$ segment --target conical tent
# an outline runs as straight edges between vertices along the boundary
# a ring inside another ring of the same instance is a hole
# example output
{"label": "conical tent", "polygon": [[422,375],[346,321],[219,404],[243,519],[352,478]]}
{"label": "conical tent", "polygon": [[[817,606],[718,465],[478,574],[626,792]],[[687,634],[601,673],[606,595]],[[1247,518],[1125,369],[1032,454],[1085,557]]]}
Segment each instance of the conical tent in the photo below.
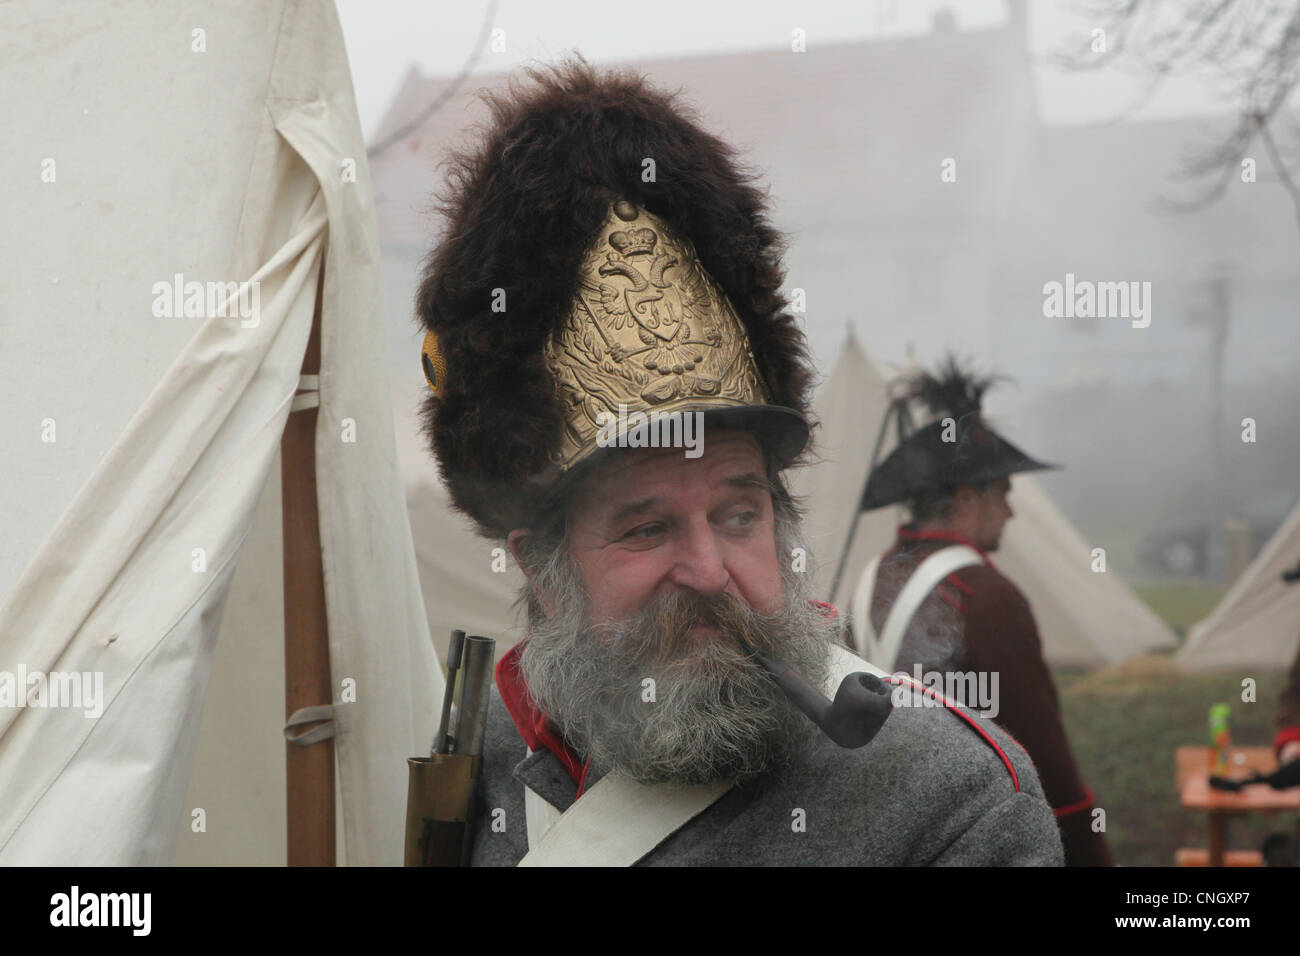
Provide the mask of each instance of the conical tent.
{"label": "conical tent", "polygon": [[1043,643],[1045,660],[1057,667],[1091,667],[1113,664],[1141,654],[1171,649],[1177,645],[1177,637],[1113,570],[1093,571],[1093,543],[1088,542],[1043,492],[1039,483],[1031,476],[1015,476],[1011,500],[1016,516],[1007,524],[999,551],[992,557],[1000,569],[1021,588],[1032,606]]}
{"label": "conical tent", "polygon": [[[1092,547],[1044,493],[1032,477],[1020,475],[1013,479],[1012,502],[1016,517],[1009,522],[993,561],[1022,590],[1034,611],[1048,663],[1059,667],[1093,667],[1123,660],[1128,657],[1175,646],[1176,636],[1112,571],[1092,572]],[[853,517],[869,470],[872,451],[887,403],[887,384],[894,373],[870,357],[851,336],[813,404],[821,426],[816,438],[822,460],[795,478],[795,489],[806,498],[808,540],[818,558],[817,591],[828,595],[837,562],[847,539],[851,520],[858,521],[854,543],[833,601],[843,611],[866,564],[892,544],[898,524],[907,518],[901,508],[883,508]],[[882,457],[894,447],[894,436],[887,435],[881,450]]]}
{"label": "conical tent", "polygon": [[1224,596],[1212,613],[1192,628],[1185,643],[1175,658],[1177,665],[1190,671],[1233,667],[1286,668],[1294,658],[1300,641],[1300,583],[1283,583],[1281,576],[1284,571],[1293,569],[1300,560],[1300,503],[1296,504],[1279,529]]}
{"label": "conical tent", "polygon": [[900,508],[889,507],[859,514],[856,510],[863,491],[877,432],[887,407],[887,383],[896,373],[869,356],[850,335],[831,373],[816,394],[813,407],[817,425],[813,434],[815,464],[795,470],[790,476],[791,489],[806,509],[804,528],[807,547],[816,558],[816,592],[821,598],[829,595],[836,567],[850,534],[851,521],[856,520],[853,544],[835,595],[827,599],[846,612],[854,584],[865,565],[890,542],[900,520]]}
{"label": "conical tent", "polygon": [[[342,37],[329,0],[248,0],[100,6],[64,0],[0,3],[0,52],[7,73],[0,94],[7,135],[0,162],[7,203],[0,282],[1,369],[10,401],[0,425],[11,505],[0,568],[0,702],[7,676],[41,674],[47,694],[0,707],[0,863],[66,865],[284,861],[283,847],[258,846],[283,831],[284,689],[279,583],[279,441],[294,413],[315,414],[314,469],[328,647],[342,858],[357,864],[401,863],[407,756],[429,750],[442,682],[425,620],[395,454],[384,353],[373,201]],[[313,326],[319,333],[319,375],[301,375]],[[71,706],[70,687],[96,697],[96,707]]]}

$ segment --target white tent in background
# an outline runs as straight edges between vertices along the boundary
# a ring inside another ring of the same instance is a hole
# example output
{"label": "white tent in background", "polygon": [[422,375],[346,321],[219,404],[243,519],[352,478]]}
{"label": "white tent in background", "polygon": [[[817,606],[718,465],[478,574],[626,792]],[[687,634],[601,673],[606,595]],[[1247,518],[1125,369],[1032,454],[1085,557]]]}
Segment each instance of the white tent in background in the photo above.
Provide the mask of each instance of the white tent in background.
{"label": "white tent in background", "polygon": [[[815,591],[819,598],[829,595],[835,571],[850,532],[849,518],[856,512],[870,465],[874,442],[887,405],[887,383],[898,373],[867,355],[850,333],[832,371],[814,397],[814,414],[819,424],[813,434],[815,463],[791,472],[791,489],[806,508],[804,532],[809,549],[816,558]],[[853,588],[864,566],[891,541],[899,521],[895,508],[884,508],[858,515],[853,545],[832,603],[846,613]]]}
{"label": "white tent in background", "polygon": [[[242,0],[100,5],[64,0],[19,0],[0,5],[0,111],[7,129],[0,164],[8,228],[0,232],[0,372],[9,398],[0,425],[8,507],[0,563],[0,678],[17,673],[102,675],[102,714],[71,707],[0,706],[0,864],[283,863],[285,763],[278,450],[291,411],[315,408],[316,495],[331,669],[340,858],[355,864],[401,863],[408,755],[428,751],[442,683],[427,629],[397,467],[384,352],[373,202],[342,35],[330,0]],[[314,321],[320,334],[320,376],[299,379]],[[166,302],[172,282],[197,283],[205,295]],[[236,305],[224,284],[246,282],[242,309],[232,316],[213,305]]]}
{"label": "white tent in background", "polygon": [[1232,667],[1286,668],[1295,657],[1300,640],[1300,583],[1287,584],[1280,579],[1283,571],[1294,568],[1300,559],[1300,502],[1255,559],[1245,570],[1209,616],[1195,624],[1175,659],[1177,665],[1190,671]]}
{"label": "white tent in background", "polygon": [[[1033,608],[1049,665],[1067,667],[1091,667],[1117,662],[1133,655],[1174,647],[1176,636],[1113,572],[1095,573],[1091,570],[1091,547],[1029,475],[1013,477],[1012,504],[1017,516],[1008,524],[999,550],[992,556],[994,563],[1020,587]],[[849,522],[863,490],[877,433],[887,404],[886,385],[892,372],[869,357],[851,335],[831,374],[813,402],[821,427],[816,436],[821,461],[795,476],[794,490],[805,498],[809,544],[818,558],[817,594],[828,595],[837,562],[849,533]],[[867,562],[891,545],[898,524],[904,519],[901,508],[884,508],[859,516],[853,547],[833,601],[843,610]],[[880,455],[893,449],[895,435],[889,434]]]}
{"label": "white tent in background", "polygon": [[1007,524],[1000,547],[992,559],[1028,598],[1038,623],[1046,660],[1056,667],[1092,667],[1115,663],[1141,654],[1174,649],[1178,639],[1163,620],[1133,592],[1114,569],[1100,573],[1092,571],[1092,550],[1098,544],[1088,542],[1046,495],[1032,475],[1013,475],[1012,506],[1016,517]]}

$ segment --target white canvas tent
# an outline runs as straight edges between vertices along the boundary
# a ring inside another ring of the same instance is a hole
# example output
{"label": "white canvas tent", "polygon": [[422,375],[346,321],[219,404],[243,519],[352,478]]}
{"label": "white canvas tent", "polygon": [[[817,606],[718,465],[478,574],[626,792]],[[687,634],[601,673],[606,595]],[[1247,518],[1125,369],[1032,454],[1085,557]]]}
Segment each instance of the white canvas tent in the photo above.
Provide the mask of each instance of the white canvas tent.
{"label": "white canvas tent", "polygon": [[[101,675],[102,714],[66,706],[0,706],[0,864],[165,864],[169,862],[283,862],[284,685],[279,585],[280,437],[292,412],[314,408],[316,497],[328,632],[341,858],[356,865],[401,863],[407,757],[428,750],[442,682],[427,629],[397,466],[384,356],[373,201],[342,37],[330,0],[243,0],[102,6],[66,0],[21,0],[0,5],[0,114],[6,118],[6,148],[0,152],[7,229],[0,233],[0,368],[7,396],[0,432],[9,502],[0,567],[0,674]],[[314,321],[321,337],[319,377],[299,379]],[[184,301],[166,302],[172,280],[182,283]],[[225,283],[239,283],[238,308]]]}
{"label": "white canvas tent", "polygon": [[1293,568],[1300,559],[1300,503],[1296,504],[1279,529],[1224,596],[1212,613],[1193,627],[1175,659],[1177,666],[1190,670],[1251,667],[1286,668],[1294,658],[1300,641],[1300,583],[1286,584],[1281,579],[1282,572]]}
{"label": "white canvas tent", "polygon": [[[814,397],[814,415],[818,423],[813,434],[815,463],[791,473],[791,488],[807,509],[804,526],[808,549],[816,557],[815,592],[822,599],[829,594],[837,564],[850,532],[849,522],[860,500],[878,428],[887,406],[887,384],[897,372],[866,354],[851,332],[830,375]],[[858,516],[854,540],[833,602],[846,613],[849,595],[863,567],[890,542],[900,519],[893,508],[883,508]]]}
{"label": "white canvas tent", "polygon": [[[1113,663],[1134,655],[1174,647],[1177,638],[1113,571],[1094,573],[1091,569],[1091,546],[1028,475],[1014,476],[1011,503],[1016,516],[1008,524],[999,550],[992,556],[996,565],[1021,588],[1033,608],[1049,665],[1065,667],[1091,667]],[[816,435],[821,461],[794,477],[794,489],[808,507],[806,534],[818,560],[817,594],[828,595],[837,561],[849,533],[849,523],[863,489],[878,428],[887,404],[886,389],[893,372],[873,359],[850,336],[830,376],[815,398],[814,411],[822,425]],[[903,516],[901,509],[886,508],[860,515],[853,547],[834,601],[843,610],[867,562],[888,547]],[[882,457],[893,448],[891,434],[882,446]]]}

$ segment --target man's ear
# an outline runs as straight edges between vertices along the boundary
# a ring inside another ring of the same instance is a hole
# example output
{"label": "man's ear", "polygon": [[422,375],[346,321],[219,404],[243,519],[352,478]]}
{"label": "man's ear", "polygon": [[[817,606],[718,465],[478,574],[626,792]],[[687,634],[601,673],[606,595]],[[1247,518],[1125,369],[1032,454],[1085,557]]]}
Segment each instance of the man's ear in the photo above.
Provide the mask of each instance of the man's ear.
{"label": "man's ear", "polygon": [[524,559],[532,535],[531,531],[524,529],[516,529],[509,532],[506,542],[512,556],[527,580],[530,588],[538,599],[547,617],[554,616],[554,604],[550,595],[539,589],[536,584],[535,571]]}

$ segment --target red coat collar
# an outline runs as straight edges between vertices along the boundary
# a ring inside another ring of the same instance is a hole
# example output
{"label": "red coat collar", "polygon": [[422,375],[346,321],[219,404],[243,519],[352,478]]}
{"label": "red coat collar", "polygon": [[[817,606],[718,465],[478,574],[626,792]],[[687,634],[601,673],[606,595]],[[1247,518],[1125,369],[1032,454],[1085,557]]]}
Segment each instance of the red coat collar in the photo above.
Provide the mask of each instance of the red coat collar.
{"label": "red coat collar", "polygon": [[496,669],[496,681],[504,703],[518,731],[530,750],[537,752],[544,747],[549,750],[561,761],[579,789],[579,797],[585,779],[587,767],[556,732],[547,715],[539,709],[529,693],[519,669],[519,658],[527,639],[514,646],[499,662]]}

